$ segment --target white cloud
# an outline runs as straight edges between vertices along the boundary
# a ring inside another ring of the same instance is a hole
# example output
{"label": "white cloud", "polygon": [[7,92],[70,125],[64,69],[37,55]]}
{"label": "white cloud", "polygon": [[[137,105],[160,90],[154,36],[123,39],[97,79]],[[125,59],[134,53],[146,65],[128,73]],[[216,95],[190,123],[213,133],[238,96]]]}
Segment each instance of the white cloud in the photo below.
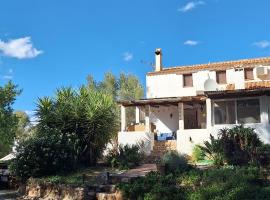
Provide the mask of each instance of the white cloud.
{"label": "white cloud", "polygon": [[199,41],[189,40],[188,40],[184,42],[184,45],[193,46],[195,46],[199,44]]}
{"label": "white cloud", "polygon": [[13,69],[10,68],[7,72],[6,75],[2,76],[3,79],[9,80],[13,79]]}
{"label": "white cloud", "polygon": [[10,80],[14,78],[13,77],[12,75],[4,75],[3,78],[4,79]]}
{"label": "white cloud", "polygon": [[191,1],[189,2],[182,7],[178,9],[178,11],[183,12],[187,12],[192,10],[198,6],[200,5],[204,5],[206,3],[203,1]]}
{"label": "white cloud", "polygon": [[253,45],[259,48],[266,48],[270,46],[270,41],[266,40],[261,40],[263,41],[254,42]]}
{"label": "white cloud", "polygon": [[133,59],[133,54],[129,52],[125,52],[123,55],[124,62],[125,61],[127,62]]}
{"label": "white cloud", "polygon": [[0,41],[0,54],[1,52],[4,56],[18,58],[18,59],[22,59],[33,58],[44,52],[33,47],[32,40],[31,42],[31,37],[22,37],[24,38],[13,39],[5,42],[1,40]]}

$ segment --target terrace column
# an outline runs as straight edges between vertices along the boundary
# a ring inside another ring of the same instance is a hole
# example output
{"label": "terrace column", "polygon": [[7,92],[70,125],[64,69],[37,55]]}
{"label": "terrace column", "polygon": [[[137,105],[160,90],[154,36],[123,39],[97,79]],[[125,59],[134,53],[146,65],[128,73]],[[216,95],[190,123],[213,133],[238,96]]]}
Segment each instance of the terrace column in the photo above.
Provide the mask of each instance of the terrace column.
{"label": "terrace column", "polygon": [[269,107],[268,109],[269,100],[268,102],[268,96],[261,96],[260,99],[260,111],[261,123],[266,125],[266,124],[268,125],[269,124],[268,111]]}
{"label": "terrace column", "polygon": [[140,110],[138,106],[136,106],[136,110],[135,114],[136,118],[136,123],[137,125],[140,121]]}
{"label": "terrace column", "polygon": [[178,106],[179,118],[179,130],[184,130],[184,105],[181,101],[179,104],[178,102]]}
{"label": "terrace column", "polygon": [[206,101],[206,121],[207,125],[206,126],[208,130],[210,130],[212,126],[212,106],[211,99],[207,98]]}
{"label": "terrace column", "polygon": [[151,106],[147,105],[145,107],[145,132],[150,133],[151,132],[150,121],[150,110],[151,112],[150,107]]}
{"label": "terrace column", "polygon": [[124,132],[126,128],[126,109],[122,104],[121,106],[121,132]]}

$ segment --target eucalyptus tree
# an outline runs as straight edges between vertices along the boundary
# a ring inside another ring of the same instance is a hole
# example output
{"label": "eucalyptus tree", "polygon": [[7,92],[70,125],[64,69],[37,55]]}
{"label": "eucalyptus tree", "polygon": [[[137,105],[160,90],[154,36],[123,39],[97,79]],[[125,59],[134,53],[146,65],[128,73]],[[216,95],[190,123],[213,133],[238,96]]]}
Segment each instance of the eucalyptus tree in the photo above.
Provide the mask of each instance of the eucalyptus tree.
{"label": "eucalyptus tree", "polygon": [[[104,79],[100,81],[99,82],[94,80],[94,78],[90,75],[87,77],[88,87],[95,91],[100,91],[107,94],[111,95],[115,101],[124,100],[134,100],[141,99],[144,95],[144,89],[137,76],[130,74],[121,73],[118,77],[114,75],[110,72],[106,72],[104,76]],[[135,118],[135,109],[133,108],[128,108],[126,114],[127,118],[127,122],[132,122]],[[120,110],[118,106],[115,110],[116,110],[118,118],[118,122],[120,120],[119,117]]]}
{"label": "eucalyptus tree", "polygon": [[10,80],[6,85],[2,86],[0,86],[0,156],[3,156],[9,153],[11,150],[14,140],[17,128],[17,123],[18,121],[15,114],[14,115],[12,106],[13,105],[15,101],[17,96],[21,93],[21,90],[19,90],[17,85],[14,85]]}

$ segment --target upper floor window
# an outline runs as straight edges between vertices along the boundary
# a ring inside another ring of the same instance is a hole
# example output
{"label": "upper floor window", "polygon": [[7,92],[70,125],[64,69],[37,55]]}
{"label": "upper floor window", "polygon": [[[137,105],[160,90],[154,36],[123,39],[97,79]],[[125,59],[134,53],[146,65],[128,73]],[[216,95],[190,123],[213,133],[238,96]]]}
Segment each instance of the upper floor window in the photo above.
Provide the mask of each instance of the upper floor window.
{"label": "upper floor window", "polygon": [[226,84],[227,83],[226,78],[226,71],[217,71],[216,74],[216,80],[218,84]]}
{"label": "upper floor window", "polygon": [[183,86],[186,87],[193,87],[193,81],[192,74],[184,74],[183,77]]}
{"label": "upper floor window", "polygon": [[245,80],[254,80],[253,73],[253,68],[246,68],[244,72],[245,72]]}

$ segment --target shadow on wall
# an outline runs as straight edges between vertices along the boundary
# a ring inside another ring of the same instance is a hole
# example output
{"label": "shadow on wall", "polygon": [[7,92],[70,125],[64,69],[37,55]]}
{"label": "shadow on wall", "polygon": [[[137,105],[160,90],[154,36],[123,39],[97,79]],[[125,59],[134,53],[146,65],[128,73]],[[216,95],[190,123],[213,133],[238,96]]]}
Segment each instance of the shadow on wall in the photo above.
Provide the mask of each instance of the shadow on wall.
{"label": "shadow on wall", "polygon": [[270,125],[268,124],[255,124],[254,126],[250,126],[256,129],[255,130],[263,142],[266,143],[270,144]]}
{"label": "shadow on wall", "polygon": [[167,107],[163,106],[164,107],[160,106],[161,107],[152,110],[151,115],[151,122],[155,124],[158,131],[162,133],[168,133],[173,132],[178,130],[179,124],[179,118],[178,107],[176,106],[171,106]]}
{"label": "shadow on wall", "polygon": [[150,153],[152,149],[152,141],[154,140],[154,136],[152,133],[138,132],[120,132],[118,135],[118,141],[119,145],[140,145],[140,148],[141,146],[143,152],[147,154],[151,154]]}

